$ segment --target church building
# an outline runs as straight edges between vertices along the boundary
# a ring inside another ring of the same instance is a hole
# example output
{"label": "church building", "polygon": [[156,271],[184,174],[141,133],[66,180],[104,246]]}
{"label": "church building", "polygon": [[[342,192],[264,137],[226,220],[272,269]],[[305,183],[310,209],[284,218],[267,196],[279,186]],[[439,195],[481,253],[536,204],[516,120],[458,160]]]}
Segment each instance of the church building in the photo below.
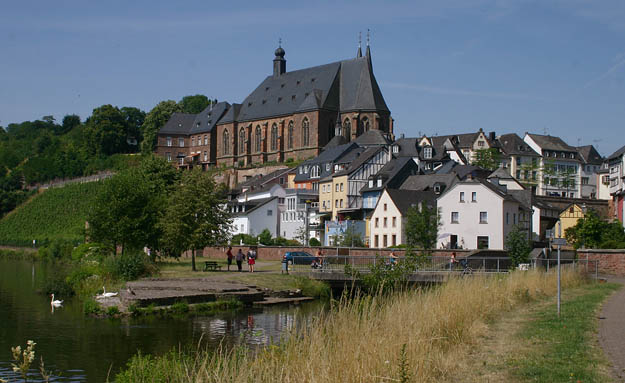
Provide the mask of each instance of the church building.
{"label": "church building", "polygon": [[393,134],[393,120],[373,73],[370,48],[367,42],[365,56],[359,46],[356,58],[288,72],[286,68],[285,51],[280,45],[275,51],[273,62],[273,73],[267,77],[240,104],[223,102],[211,105],[197,115],[174,113],[158,134],[157,154],[186,167],[235,166],[242,167],[254,163],[283,162],[289,159],[305,159],[317,156],[327,145],[334,146],[350,142],[369,130],[378,130],[392,140]]}

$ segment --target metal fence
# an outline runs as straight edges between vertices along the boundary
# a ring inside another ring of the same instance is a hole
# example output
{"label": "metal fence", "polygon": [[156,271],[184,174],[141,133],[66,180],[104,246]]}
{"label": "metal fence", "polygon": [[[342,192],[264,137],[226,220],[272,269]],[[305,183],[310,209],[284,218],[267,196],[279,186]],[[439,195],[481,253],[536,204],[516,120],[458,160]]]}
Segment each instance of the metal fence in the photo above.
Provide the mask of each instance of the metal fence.
{"label": "metal fence", "polygon": [[[398,257],[394,260],[387,256],[347,256],[339,255],[335,256],[309,257],[305,256],[293,256],[288,265],[289,272],[301,273],[322,272],[342,273],[350,269],[366,274],[375,268],[385,268],[392,269],[406,261],[406,257]],[[414,273],[508,273],[513,267],[512,260],[508,257],[460,257],[452,264],[450,256],[418,256],[415,262]],[[579,260],[561,260],[562,267],[578,269],[597,278],[598,270],[598,261],[581,259]],[[522,269],[538,268],[549,272],[557,267],[557,260],[551,259],[537,259],[518,267]]]}

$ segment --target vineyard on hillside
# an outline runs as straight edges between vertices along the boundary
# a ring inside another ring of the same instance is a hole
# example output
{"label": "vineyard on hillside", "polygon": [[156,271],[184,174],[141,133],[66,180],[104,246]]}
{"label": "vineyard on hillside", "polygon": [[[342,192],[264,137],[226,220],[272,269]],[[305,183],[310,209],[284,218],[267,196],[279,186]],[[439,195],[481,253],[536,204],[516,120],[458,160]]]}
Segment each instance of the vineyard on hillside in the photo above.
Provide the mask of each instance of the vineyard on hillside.
{"label": "vineyard on hillside", "polygon": [[86,218],[90,207],[103,181],[72,184],[62,187],[49,189],[39,194],[0,220],[0,245],[21,246],[32,246],[33,239],[37,240],[37,246],[45,244],[52,240],[57,239],[71,240],[76,242],[84,240],[84,230]]}

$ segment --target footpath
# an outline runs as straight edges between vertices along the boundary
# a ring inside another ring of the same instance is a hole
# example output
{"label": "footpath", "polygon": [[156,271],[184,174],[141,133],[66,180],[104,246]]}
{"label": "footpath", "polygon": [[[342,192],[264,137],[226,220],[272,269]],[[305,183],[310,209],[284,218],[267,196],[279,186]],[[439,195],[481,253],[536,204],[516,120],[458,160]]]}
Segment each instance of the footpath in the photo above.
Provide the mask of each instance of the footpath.
{"label": "footpath", "polygon": [[[612,362],[614,374],[620,381],[625,381],[625,288],[621,288],[612,295],[604,304],[600,315],[599,338],[599,342],[610,361]],[[608,282],[619,283],[625,286],[625,277],[607,277]]]}

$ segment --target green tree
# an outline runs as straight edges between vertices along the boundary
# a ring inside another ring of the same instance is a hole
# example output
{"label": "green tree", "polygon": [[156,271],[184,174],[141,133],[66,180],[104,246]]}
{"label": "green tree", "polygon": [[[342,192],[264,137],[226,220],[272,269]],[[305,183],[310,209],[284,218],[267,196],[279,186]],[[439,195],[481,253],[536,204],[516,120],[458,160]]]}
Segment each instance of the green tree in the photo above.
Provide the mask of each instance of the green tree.
{"label": "green tree", "polygon": [[[127,138],[132,138],[136,139],[139,144],[142,140],[142,127],[144,123],[146,117],[146,113],[139,109],[134,107],[122,107],[120,110],[125,121],[126,125],[126,130]],[[129,147],[129,151],[134,152],[138,148],[134,147]]]}
{"label": "green tree", "polygon": [[209,99],[205,95],[201,95],[190,95],[186,96],[180,101],[180,105],[184,113],[194,114],[198,114],[207,107],[210,103]]}
{"label": "green tree", "polygon": [[80,126],[81,122],[80,118],[78,115],[72,114],[71,115],[67,115],[63,118],[61,127],[58,131],[57,134],[64,134],[70,131],[78,126]]}
{"label": "green tree", "polygon": [[341,237],[339,242],[339,246],[352,247],[364,247],[365,245],[362,236],[360,232],[356,231],[355,226],[352,222],[347,222],[347,227],[345,231]]}
{"label": "green tree", "polygon": [[115,248],[120,245],[123,253],[127,248],[140,249],[151,242],[155,236],[159,214],[162,204],[150,192],[150,188],[137,169],[129,169],[106,181],[96,199],[88,216],[89,228],[87,233],[89,238],[94,241],[109,244]]}
{"label": "green tree", "polygon": [[182,112],[182,107],[173,100],[166,100],[168,101],[163,101],[156,105],[146,116],[142,127],[143,135],[143,140],[141,144],[141,149],[144,154],[152,153],[155,149],[157,141],[157,133],[165,124],[174,112]]}
{"label": "green tree", "polygon": [[438,234],[441,224],[439,211],[436,208],[427,206],[422,203],[420,205],[411,207],[407,213],[406,226],[405,230],[406,242],[409,248],[419,248],[428,251],[435,248],[437,242]]}
{"label": "green tree", "polygon": [[195,260],[196,249],[202,249],[208,246],[228,243],[231,229],[231,217],[226,208],[226,191],[223,185],[217,187],[211,176],[196,168],[183,174],[181,182],[177,188],[170,194],[164,215],[160,222],[163,232],[162,246],[167,255],[176,257],[188,250],[192,250],[192,269],[196,271]]}
{"label": "green tree", "polygon": [[268,230],[270,229],[264,228],[258,237],[259,241],[262,245],[269,246],[273,245],[272,236],[271,232]]}
{"label": "green tree", "polygon": [[104,105],[93,110],[92,114],[87,120],[85,126],[85,134],[87,147],[93,154],[104,155],[109,155],[124,152],[126,148],[126,122],[123,115],[119,109],[111,105]]}
{"label": "green tree", "polygon": [[515,267],[522,263],[527,263],[529,260],[529,255],[531,251],[531,246],[527,237],[527,233],[521,229],[517,224],[512,229],[507,236],[505,242],[505,247],[512,262]]}
{"label": "green tree", "polygon": [[588,248],[619,248],[625,245],[625,232],[623,227],[618,221],[610,223],[598,216],[595,211],[589,210],[585,215],[585,217],[578,220],[575,226],[566,229],[564,233],[568,243],[573,245],[576,249],[581,247]]}
{"label": "green tree", "polygon": [[475,158],[471,164],[485,169],[492,170],[496,170],[500,165],[501,159],[501,155],[498,149],[494,148],[488,148],[486,149],[478,149],[475,154]]}

